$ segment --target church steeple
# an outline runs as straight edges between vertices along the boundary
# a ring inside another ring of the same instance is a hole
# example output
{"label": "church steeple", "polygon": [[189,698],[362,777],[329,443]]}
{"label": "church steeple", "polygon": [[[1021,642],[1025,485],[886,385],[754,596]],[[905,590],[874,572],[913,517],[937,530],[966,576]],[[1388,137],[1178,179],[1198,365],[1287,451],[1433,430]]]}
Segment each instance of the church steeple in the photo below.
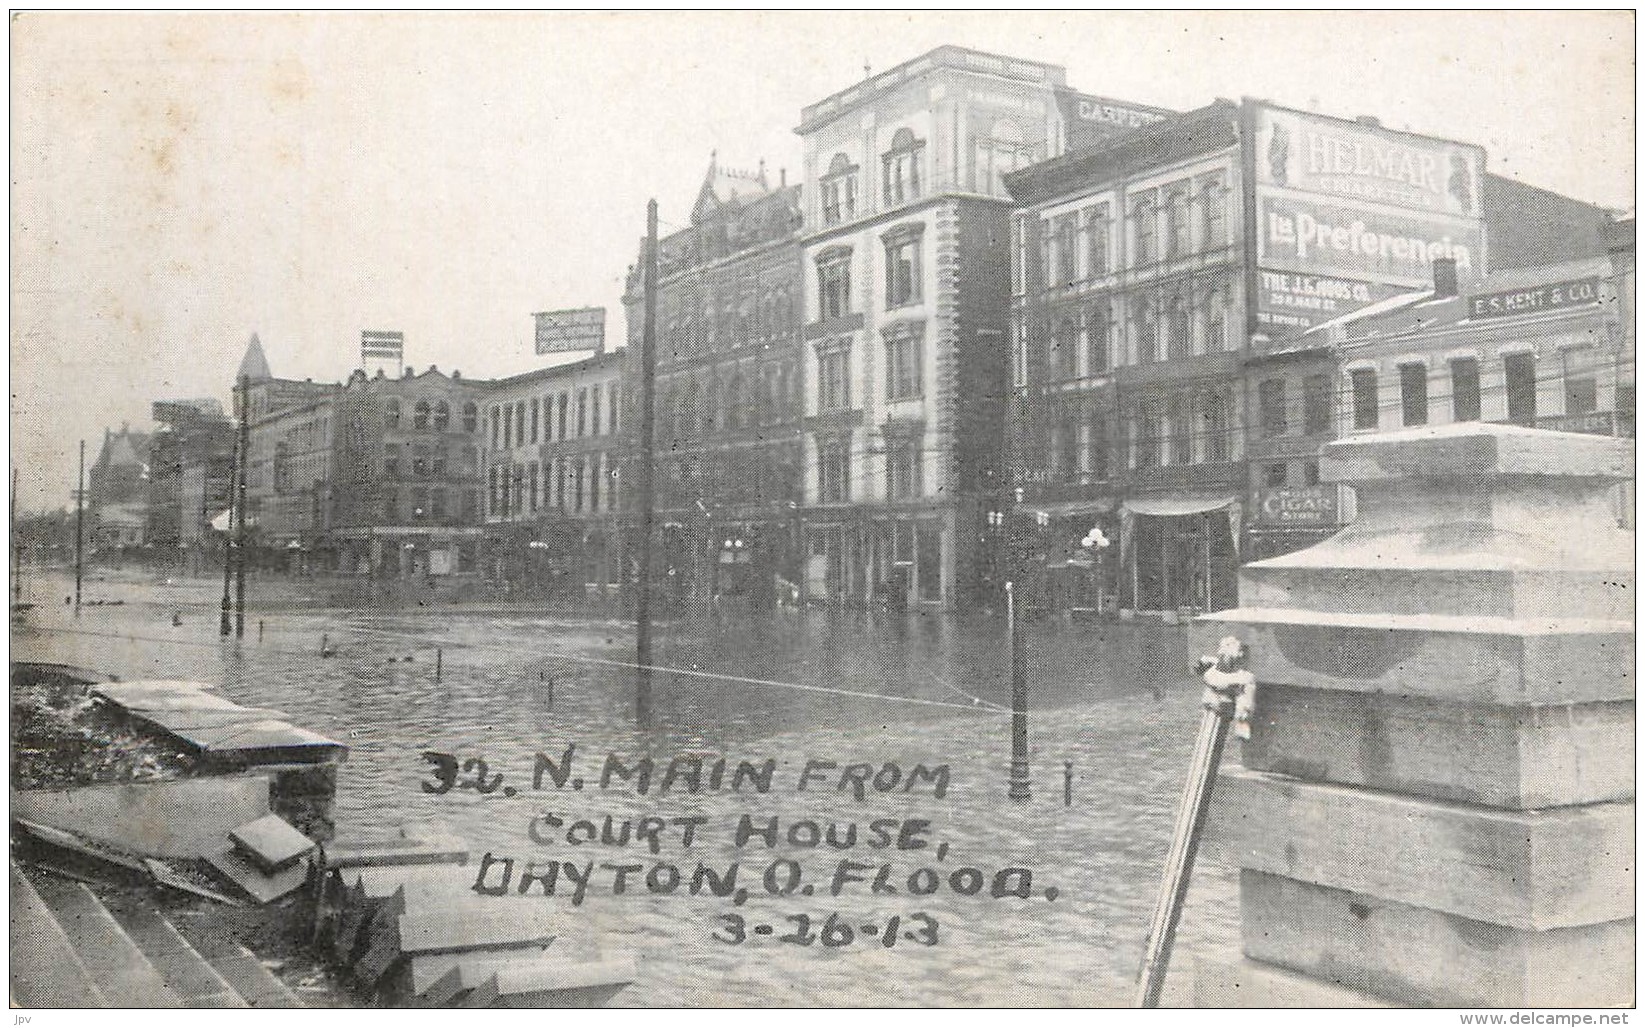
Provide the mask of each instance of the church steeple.
{"label": "church steeple", "polygon": [[243,378],[252,383],[264,382],[273,378],[267,359],[256,333],[252,335],[235,377],[236,384]]}

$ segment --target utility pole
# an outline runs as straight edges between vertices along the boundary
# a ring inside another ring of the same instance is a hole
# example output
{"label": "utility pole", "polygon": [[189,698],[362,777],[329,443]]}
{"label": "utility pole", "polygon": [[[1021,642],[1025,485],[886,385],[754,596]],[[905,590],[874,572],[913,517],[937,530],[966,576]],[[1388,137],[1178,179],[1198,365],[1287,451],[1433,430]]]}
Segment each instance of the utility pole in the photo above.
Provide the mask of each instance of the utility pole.
{"label": "utility pole", "polygon": [[10,503],[10,528],[14,545],[12,599],[14,608],[21,603],[21,572],[23,549],[24,544],[19,529],[17,517],[17,502],[19,471],[14,468],[12,479],[12,489]]}
{"label": "utility pole", "polygon": [[644,317],[640,353],[641,395],[639,485],[641,516],[640,526],[641,542],[638,567],[639,591],[636,600],[636,725],[647,729],[651,723],[651,620],[653,524],[654,520],[654,437],[657,293],[658,283],[658,207],[654,198],[648,204],[643,276],[644,288]]}
{"label": "utility pole", "polygon": [[[232,626],[232,608],[231,591],[233,568],[234,527],[237,502],[236,486],[240,472],[241,455],[240,450],[240,434],[236,426],[231,462],[228,496],[230,501],[229,520],[223,535],[223,583],[220,620],[220,636],[225,638],[230,634]],[[234,405],[236,416],[240,414],[237,396]]]}
{"label": "utility pole", "polygon": [[[237,481],[237,500],[238,514],[235,546],[236,598],[235,638],[240,640],[244,635],[245,611],[245,582],[246,566],[245,535],[247,476],[243,466]],[[240,464],[245,465],[249,463],[249,375],[241,375],[238,391]]]}
{"label": "utility pole", "polygon": [[85,473],[85,441],[81,440],[79,446],[79,467],[76,493],[75,589],[74,598],[74,612],[76,617],[80,616],[83,573],[84,519]]}

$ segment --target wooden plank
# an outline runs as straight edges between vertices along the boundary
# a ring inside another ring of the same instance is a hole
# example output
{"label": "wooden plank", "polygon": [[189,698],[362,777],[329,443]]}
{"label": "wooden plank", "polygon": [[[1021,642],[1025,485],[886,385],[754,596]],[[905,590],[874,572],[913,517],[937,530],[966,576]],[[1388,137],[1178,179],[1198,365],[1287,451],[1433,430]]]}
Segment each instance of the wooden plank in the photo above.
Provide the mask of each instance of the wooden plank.
{"label": "wooden plank", "polygon": [[141,872],[145,870],[143,859],[82,838],[74,834],[20,818],[13,818],[14,822],[29,835],[51,846],[129,870]]}
{"label": "wooden plank", "polygon": [[452,836],[419,840],[384,840],[380,842],[356,841],[336,841],[326,845],[327,866],[336,868],[390,866],[422,864],[466,864],[469,854],[468,843]]}
{"label": "wooden plank", "polygon": [[1240,875],[1243,946],[1246,956],[1413,1005],[1451,1007],[1581,1007],[1633,1005],[1634,919],[1532,932],[1247,870]]}
{"label": "wooden plank", "polygon": [[171,868],[159,861],[146,857],[143,862],[146,869],[155,882],[166,887],[227,905],[239,907],[246,906],[242,901],[199,885],[187,878],[174,872]]}
{"label": "wooden plank", "polygon": [[1399,1005],[1382,998],[1351,989],[1326,979],[1317,979],[1233,954],[1216,956],[1196,955],[1192,965],[1194,1007],[1204,1009],[1262,1008],[1273,1009],[1317,1008],[1321,1009],[1382,1008]]}
{"label": "wooden plank", "polygon": [[1633,916],[1634,808],[1632,801],[1534,811],[1506,811],[1337,785],[1310,783],[1241,768],[1228,768],[1221,773],[1208,822],[1206,842],[1213,860],[1503,925],[1536,930],[1605,922]]}
{"label": "wooden plank", "polygon": [[589,961],[578,961],[547,956],[531,960],[513,961],[499,968],[494,977],[497,994],[491,1005],[497,1007],[541,1008],[601,1006],[618,992],[632,983],[635,977],[635,967],[632,959],[620,957]]}
{"label": "wooden plank", "polygon": [[1634,703],[1626,702],[1526,707],[1447,702],[1412,696],[1305,688],[1264,683],[1259,687],[1251,739],[1242,747],[1245,766],[1311,781],[1325,781],[1513,809],[1561,806],[1632,799],[1634,794]]}
{"label": "wooden plank", "polygon": [[1198,617],[1190,630],[1191,653],[1214,653],[1218,638],[1231,633],[1245,642],[1252,655],[1252,666],[1260,682],[1345,691],[1412,695],[1452,701],[1522,705],[1633,700],[1635,646],[1631,622],[1500,618],[1480,616],[1397,615],[1358,610],[1339,612],[1244,607]]}

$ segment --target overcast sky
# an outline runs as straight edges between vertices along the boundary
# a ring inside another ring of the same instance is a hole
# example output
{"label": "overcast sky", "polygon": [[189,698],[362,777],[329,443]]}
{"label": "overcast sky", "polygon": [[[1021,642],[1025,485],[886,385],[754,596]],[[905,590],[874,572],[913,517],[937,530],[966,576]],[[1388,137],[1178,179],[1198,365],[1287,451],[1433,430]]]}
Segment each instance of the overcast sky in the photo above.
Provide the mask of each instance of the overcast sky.
{"label": "overcast sky", "polygon": [[531,311],[588,305],[610,307],[609,338],[623,338],[620,291],[643,230],[646,199],[658,198],[665,232],[685,221],[712,149],[727,166],[785,168],[798,179],[800,107],[939,45],[953,43],[1063,65],[1075,89],[1179,109],[1247,95],[1484,145],[1491,170],[1610,207],[1634,205],[1634,26],[1631,14],[1436,13],[1006,14],[203,15],[22,15],[12,18],[12,457],[22,467],[25,509],[69,503],[79,438],[94,457],[104,426],[147,426],[150,400],[211,395],[224,400],[247,339],[256,331],[278,376],[340,381],[357,363],[361,328],[402,329],[408,364],[488,377],[531,369]]}

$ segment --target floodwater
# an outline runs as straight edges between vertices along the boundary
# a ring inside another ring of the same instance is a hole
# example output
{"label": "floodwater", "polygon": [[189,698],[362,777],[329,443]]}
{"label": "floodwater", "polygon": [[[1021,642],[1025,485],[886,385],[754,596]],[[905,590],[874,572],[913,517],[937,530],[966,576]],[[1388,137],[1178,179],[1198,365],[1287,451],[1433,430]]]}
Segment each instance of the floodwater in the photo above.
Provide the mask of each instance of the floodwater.
{"label": "floodwater", "polygon": [[[563,925],[556,948],[634,956],[639,976],[616,1005],[1121,1005],[1128,1004],[1199,714],[1183,629],[1158,625],[1042,622],[1029,627],[1031,799],[1007,798],[1011,724],[1004,631],[990,619],[781,612],[760,618],[725,615],[658,626],[652,730],[634,727],[633,630],[617,620],[538,615],[526,608],[361,613],[304,606],[298,588],[255,583],[244,642],[221,641],[212,582],[91,581],[85,597],[125,602],[85,606],[78,619],[60,601],[73,586],[40,577],[32,627],[12,633],[16,658],[61,660],[121,675],[209,680],[235,701],[281,709],[297,723],[349,743],[335,807],[340,836],[381,836],[428,829],[448,830],[493,859],[485,884],[511,883],[506,902],[553,904]],[[1184,916],[1167,1001],[1190,1002],[1187,974],[1194,951],[1231,949],[1237,938],[1237,874],[1202,859]],[[513,888],[529,864],[557,867],[554,896]],[[429,750],[459,758],[459,786],[439,793]],[[570,751],[570,772],[533,781],[539,752],[561,770]],[[623,832],[661,818],[655,842]],[[762,833],[777,818],[772,846]]]}

